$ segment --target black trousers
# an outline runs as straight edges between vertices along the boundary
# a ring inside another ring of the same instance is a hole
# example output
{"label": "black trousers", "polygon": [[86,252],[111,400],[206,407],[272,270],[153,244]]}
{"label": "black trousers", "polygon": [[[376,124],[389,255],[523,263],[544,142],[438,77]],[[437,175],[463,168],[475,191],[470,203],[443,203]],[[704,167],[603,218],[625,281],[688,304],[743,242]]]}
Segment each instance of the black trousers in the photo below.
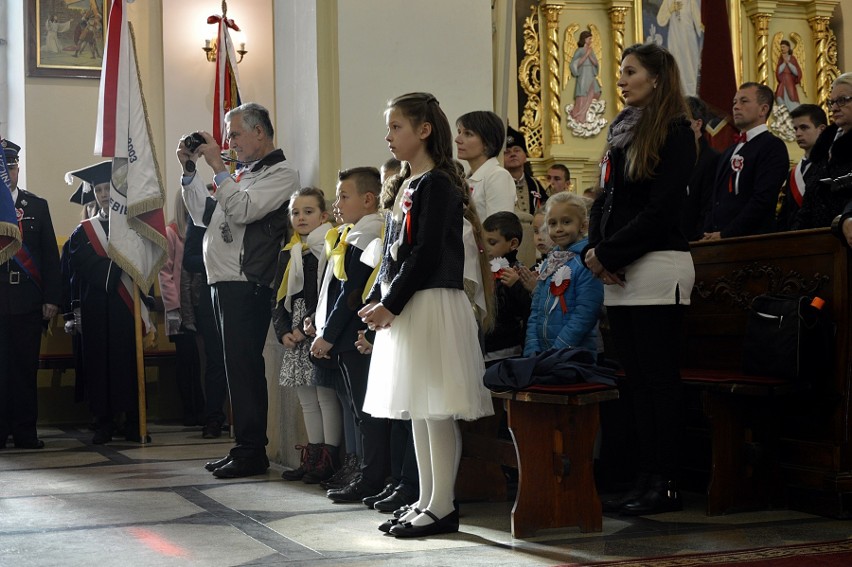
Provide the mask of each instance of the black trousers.
{"label": "black trousers", "polygon": [[639,449],[639,471],[663,475],[664,479],[676,480],[679,470],[679,446],[682,417],[682,387],[679,370],[680,338],[685,307],[681,305],[652,305],[648,306],[608,306],[607,311],[613,340],[618,360],[625,372],[632,395]]}
{"label": "black trousers", "polygon": [[0,445],[4,445],[9,434],[13,436],[16,443],[24,444],[37,439],[36,425],[38,413],[37,390],[37,375],[42,326],[42,313],[39,311],[16,315],[0,314]]}
{"label": "black trousers", "polygon": [[338,362],[351,399],[352,407],[362,440],[363,450],[363,457],[361,470],[363,482],[378,489],[383,487],[388,474],[389,454],[390,419],[382,418],[375,418],[362,410],[366,394],[370,360],[370,356],[361,354],[356,351],[346,351],[338,355]]}
{"label": "black trousers", "polygon": [[204,347],[204,375],[205,417],[207,422],[216,422],[221,425],[226,418],[223,408],[227,392],[227,383],[222,342],[214,309],[213,289],[204,282],[195,312],[197,329],[201,336]]}
{"label": "black trousers", "polygon": [[229,451],[233,458],[254,458],[263,456],[268,442],[266,434],[268,406],[268,397],[263,350],[271,319],[271,288],[247,282],[219,282],[213,285],[217,321],[223,347],[226,375],[232,406],[236,445]]}
{"label": "black trousers", "polygon": [[175,346],[177,362],[177,384],[182,404],[184,425],[199,424],[199,420],[204,418],[205,403],[200,378],[200,364],[196,333],[186,332],[170,336],[170,340]]}

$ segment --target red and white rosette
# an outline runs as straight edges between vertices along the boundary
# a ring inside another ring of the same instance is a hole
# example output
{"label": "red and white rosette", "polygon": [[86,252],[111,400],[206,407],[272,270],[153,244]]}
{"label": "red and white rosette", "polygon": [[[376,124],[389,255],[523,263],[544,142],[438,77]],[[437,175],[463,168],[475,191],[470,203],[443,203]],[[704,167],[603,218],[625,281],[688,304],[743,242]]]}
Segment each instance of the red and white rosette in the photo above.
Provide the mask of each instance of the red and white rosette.
{"label": "red and white rosette", "polygon": [[738,195],[738,186],[739,176],[744,167],[744,157],[738,154],[734,154],[730,159],[730,165],[732,172],[731,178],[729,181],[729,193],[732,192]]}
{"label": "red and white rosette", "polygon": [[569,288],[572,274],[570,267],[566,266],[561,266],[554,274],[550,284],[550,292],[554,297],[558,297],[561,309],[563,313],[567,313],[567,305],[564,296],[565,291]]}
{"label": "red and white rosette", "polygon": [[492,273],[495,280],[500,280],[506,269],[508,269],[511,267],[509,262],[503,257],[498,257],[490,260],[490,268]]}

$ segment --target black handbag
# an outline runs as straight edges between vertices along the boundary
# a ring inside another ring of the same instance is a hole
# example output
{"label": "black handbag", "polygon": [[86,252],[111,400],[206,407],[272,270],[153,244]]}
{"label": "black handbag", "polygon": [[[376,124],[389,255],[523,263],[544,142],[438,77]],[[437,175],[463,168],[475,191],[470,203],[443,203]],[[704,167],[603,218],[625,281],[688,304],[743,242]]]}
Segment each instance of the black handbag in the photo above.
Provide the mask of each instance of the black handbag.
{"label": "black handbag", "polygon": [[743,343],[743,370],[744,374],[770,377],[788,380],[808,380],[830,370],[833,330],[821,308],[822,301],[806,296],[796,296],[767,294],[756,296],[752,301],[748,316],[747,325]]}

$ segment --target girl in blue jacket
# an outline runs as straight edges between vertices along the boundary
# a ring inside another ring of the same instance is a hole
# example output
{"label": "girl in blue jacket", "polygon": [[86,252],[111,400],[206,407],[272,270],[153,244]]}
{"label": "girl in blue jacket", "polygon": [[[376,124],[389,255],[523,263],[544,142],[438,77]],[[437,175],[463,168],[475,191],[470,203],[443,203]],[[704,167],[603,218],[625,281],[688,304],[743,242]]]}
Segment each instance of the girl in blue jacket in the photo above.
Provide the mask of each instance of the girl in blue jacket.
{"label": "girl in blue jacket", "polygon": [[532,356],[553,348],[579,347],[596,350],[597,323],[603,300],[603,284],[581,263],[580,254],[587,244],[587,239],[583,237],[587,228],[587,209],[581,197],[571,193],[564,192],[553,195],[547,202],[545,208],[545,229],[555,246],[542,263],[532,300],[531,312],[527,328],[524,356]]}

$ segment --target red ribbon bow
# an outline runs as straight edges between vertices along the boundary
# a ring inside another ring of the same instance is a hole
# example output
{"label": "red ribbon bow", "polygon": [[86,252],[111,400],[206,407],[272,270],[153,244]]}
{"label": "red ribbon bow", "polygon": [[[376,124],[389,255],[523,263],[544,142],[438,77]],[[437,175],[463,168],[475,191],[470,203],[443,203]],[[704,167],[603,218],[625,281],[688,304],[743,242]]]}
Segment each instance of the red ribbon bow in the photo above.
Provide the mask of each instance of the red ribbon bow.
{"label": "red ribbon bow", "polygon": [[217,24],[223,22],[227,25],[226,26],[236,31],[241,31],[239,27],[235,23],[233,19],[229,19],[223,16],[213,15],[208,17],[207,22],[209,24]]}
{"label": "red ribbon bow", "polygon": [[747,142],[748,140],[747,133],[745,132],[741,132],[743,133],[739,133],[734,136],[734,143],[736,144],[743,143],[743,144]]}

